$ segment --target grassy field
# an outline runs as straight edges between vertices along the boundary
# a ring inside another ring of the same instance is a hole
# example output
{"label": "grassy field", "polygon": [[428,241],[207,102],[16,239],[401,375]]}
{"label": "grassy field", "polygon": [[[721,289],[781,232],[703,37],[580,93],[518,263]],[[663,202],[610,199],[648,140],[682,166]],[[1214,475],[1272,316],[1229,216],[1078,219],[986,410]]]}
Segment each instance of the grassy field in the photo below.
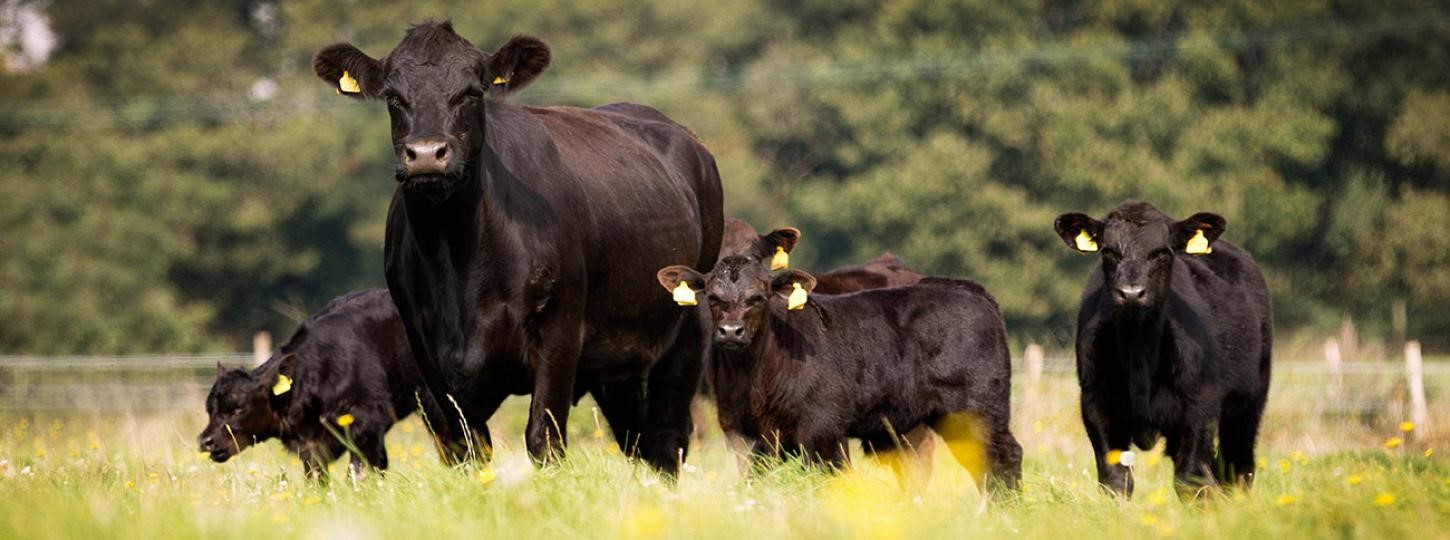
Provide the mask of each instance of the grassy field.
{"label": "grassy field", "polygon": [[1037,390],[1018,389],[1014,409],[1017,434],[1025,449],[1025,490],[1019,500],[985,504],[970,479],[938,444],[932,482],[923,494],[903,493],[888,469],[857,456],[855,469],[835,477],[785,466],[747,481],[717,431],[707,430],[675,487],[622,458],[595,422],[587,400],[571,414],[571,455],[562,465],[536,470],[519,444],[525,400],[511,400],[492,425],[499,445],[497,459],[488,467],[447,468],[439,464],[416,417],[395,427],[388,440],[393,467],[387,477],[350,482],[343,462],[333,465],[334,482],[324,487],[302,482],[300,465],[274,442],[249,450],[223,465],[199,457],[193,439],[205,421],[201,411],[50,413],[15,411],[0,416],[0,536],[20,538],[295,537],[354,538],[503,536],[525,538],[886,538],[953,537],[1199,538],[1450,537],[1450,469],[1435,452],[1445,438],[1395,445],[1399,420],[1380,413],[1368,422],[1359,416],[1318,412],[1305,401],[1323,394],[1313,382],[1278,383],[1266,422],[1256,489],[1201,503],[1182,503],[1172,493],[1170,462],[1153,450],[1137,457],[1138,493],[1131,501],[1117,500],[1098,491],[1087,445],[1076,417],[1076,389],[1069,376],[1058,375]]}

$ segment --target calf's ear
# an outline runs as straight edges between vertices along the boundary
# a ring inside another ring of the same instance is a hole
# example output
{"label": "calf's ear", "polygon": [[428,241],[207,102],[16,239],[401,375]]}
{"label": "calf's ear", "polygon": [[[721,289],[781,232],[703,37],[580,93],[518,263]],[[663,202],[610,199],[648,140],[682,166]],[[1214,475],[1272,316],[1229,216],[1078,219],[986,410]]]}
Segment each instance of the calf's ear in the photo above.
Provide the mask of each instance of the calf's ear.
{"label": "calf's ear", "polygon": [[492,96],[501,97],[525,87],[541,74],[551,62],[551,51],[549,46],[539,38],[526,35],[517,35],[512,38],[487,59],[483,82]]}
{"label": "calf's ear", "polygon": [[267,395],[273,397],[274,405],[278,398],[284,398],[290,395],[294,389],[294,380],[298,359],[294,353],[285,353],[259,375],[259,383],[264,388]]}
{"label": "calf's ear", "polygon": [[807,293],[813,291],[817,284],[816,278],[809,273],[798,269],[791,269],[779,273],[772,278],[772,289],[775,294],[788,298],[794,291],[796,283]]}
{"label": "calf's ear", "polygon": [[1173,225],[1174,245],[1176,249],[1181,249],[1186,253],[1198,255],[1212,253],[1212,245],[1226,229],[1226,220],[1221,216],[1213,213],[1201,212],[1194,215]]}
{"label": "calf's ear", "polygon": [[697,305],[697,293],[705,288],[705,276],[687,266],[681,265],[673,265],[661,269],[657,273],[657,279],[662,287],[673,294],[675,300],[680,306]]}
{"label": "calf's ear", "polygon": [[1081,253],[1098,252],[1102,231],[1102,223],[1084,214],[1075,212],[1063,214],[1056,218],[1054,226],[1059,237],[1071,248]]}
{"label": "calf's ear", "polygon": [[382,63],[348,43],[336,43],[323,48],[314,55],[312,63],[315,74],[325,82],[329,84],[340,94],[359,99],[376,98],[381,88],[383,77]]}
{"label": "calf's ear", "polygon": [[768,247],[769,254],[774,254],[777,247],[788,253],[792,252],[794,248],[801,238],[801,233],[798,229],[791,227],[785,227],[776,229],[765,235],[761,235],[761,243]]}

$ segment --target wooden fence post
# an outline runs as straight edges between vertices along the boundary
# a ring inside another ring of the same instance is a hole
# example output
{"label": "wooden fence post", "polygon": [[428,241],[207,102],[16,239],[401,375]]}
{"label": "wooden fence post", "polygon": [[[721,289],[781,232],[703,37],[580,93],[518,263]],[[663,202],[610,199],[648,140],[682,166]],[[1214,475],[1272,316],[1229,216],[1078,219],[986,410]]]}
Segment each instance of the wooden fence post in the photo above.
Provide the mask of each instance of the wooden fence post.
{"label": "wooden fence post", "polygon": [[272,344],[270,333],[266,331],[259,331],[254,336],[253,343],[254,365],[260,366],[271,356]]}
{"label": "wooden fence post", "polygon": [[1406,341],[1404,350],[1410,397],[1410,419],[1414,424],[1413,437],[1418,441],[1427,440],[1429,427],[1427,419],[1428,414],[1424,389],[1421,347],[1418,341]]}
{"label": "wooden fence post", "polygon": [[1327,387],[1329,395],[1333,398],[1339,396],[1342,385],[1342,359],[1339,344],[1335,338],[1326,338],[1323,347],[1329,381]]}
{"label": "wooden fence post", "polygon": [[1030,343],[1025,347],[1024,359],[1025,369],[1028,379],[1028,388],[1035,392],[1040,383],[1043,370],[1044,358],[1045,355],[1043,347],[1034,343]]}

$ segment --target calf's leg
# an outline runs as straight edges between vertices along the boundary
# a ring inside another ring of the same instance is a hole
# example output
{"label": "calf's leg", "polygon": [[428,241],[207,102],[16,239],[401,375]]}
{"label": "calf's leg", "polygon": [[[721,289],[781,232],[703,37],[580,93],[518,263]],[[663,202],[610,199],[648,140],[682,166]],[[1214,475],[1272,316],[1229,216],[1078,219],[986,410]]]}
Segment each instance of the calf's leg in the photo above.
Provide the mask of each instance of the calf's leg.
{"label": "calf's leg", "polygon": [[1131,434],[1122,421],[1113,422],[1113,414],[1120,414],[1119,418],[1127,418],[1127,404],[1115,411],[1094,399],[1085,389],[1081,403],[1081,408],[1085,428],[1093,449],[1100,485],[1112,492],[1125,497],[1131,497],[1134,487],[1134,483],[1131,470],[1120,463],[1108,463],[1109,452],[1129,450]]}
{"label": "calf's leg", "polygon": [[1226,402],[1219,423],[1219,476],[1225,481],[1231,481],[1236,486],[1246,489],[1251,488],[1256,471],[1255,446],[1259,426],[1265,404],[1265,396],[1254,396]]}

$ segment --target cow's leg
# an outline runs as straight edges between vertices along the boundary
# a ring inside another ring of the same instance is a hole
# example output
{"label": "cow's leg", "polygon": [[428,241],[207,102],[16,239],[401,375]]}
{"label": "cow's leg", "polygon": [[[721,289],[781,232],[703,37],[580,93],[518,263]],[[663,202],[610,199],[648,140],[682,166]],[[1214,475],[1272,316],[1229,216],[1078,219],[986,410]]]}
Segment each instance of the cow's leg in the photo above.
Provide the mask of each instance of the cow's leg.
{"label": "cow's leg", "polygon": [[330,457],[322,455],[322,452],[315,443],[300,450],[298,456],[303,465],[305,477],[310,481],[325,485],[329,480],[328,465],[331,461]]}
{"label": "cow's leg", "polygon": [[1235,486],[1246,489],[1251,488],[1256,471],[1255,447],[1257,435],[1266,399],[1266,394],[1226,402],[1219,423],[1219,450],[1221,461],[1221,478],[1226,482],[1232,481]]}
{"label": "cow's leg", "polygon": [[908,432],[898,440],[889,438],[863,440],[863,451],[878,461],[889,466],[896,477],[901,488],[913,493],[923,493],[928,486],[932,470],[932,457],[935,446],[933,433],[929,427],[922,425]]}
{"label": "cow's leg", "polygon": [[641,378],[635,377],[624,381],[599,385],[590,392],[593,397],[612,432],[615,440],[621,450],[626,456],[637,457],[639,453],[641,432],[645,415],[645,405],[644,386]]}
{"label": "cow's leg", "polygon": [[849,441],[844,437],[828,435],[808,437],[809,442],[801,446],[804,453],[804,463],[810,466],[822,468],[832,472],[843,470],[849,463],[848,445]]}
{"label": "cow's leg", "polygon": [[641,454],[645,460],[666,475],[674,476],[686,458],[693,429],[691,406],[700,383],[708,336],[707,317],[702,316],[700,309],[686,311],[682,325],[673,343],[649,371],[645,425],[641,445]]}
{"label": "cow's leg", "polygon": [[1215,481],[1212,469],[1213,439],[1211,427],[1206,422],[1189,419],[1175,430],[1179,435],[1173,458],[1175,482],[1175,486],[1181,498],[1190,499],[1197,498],[1205,489],[1214,485]]}
{"label": "cow's leg", "polygon": [[1015,491],[1019,488],[1021,479],[1022,449],[1005,420],[993,427],[987,449],[987,458],[990,470],[990,476],[986,486],[989,491],[996,491],[1002,488]]}
{"label": "cow's leg", "polygon": [[[1132,436],[1121,421],[1114,422],[1111,413],[1105,405],[1100,403],[1084,390],[1081,402],[1081,408],[1085,429],[1093,449],[1100,485],[1117,494],[1131,498],[1134,486],[1133,477],[1129,468],[1119,463],[1108,463],[1109,452],[1127,450]],[[1127,415],[1125,406],[1122,414]]]}
{"label": "cow's leg", "polygon": [[567,317],[562,317],[544,323],[545,330],[534,347],[534,383],[525,441],[531,457],[542,465],[562,457],[567,444],[567,428],[568,414],[575,396],[575,380],[582,345],[581,324]]}

